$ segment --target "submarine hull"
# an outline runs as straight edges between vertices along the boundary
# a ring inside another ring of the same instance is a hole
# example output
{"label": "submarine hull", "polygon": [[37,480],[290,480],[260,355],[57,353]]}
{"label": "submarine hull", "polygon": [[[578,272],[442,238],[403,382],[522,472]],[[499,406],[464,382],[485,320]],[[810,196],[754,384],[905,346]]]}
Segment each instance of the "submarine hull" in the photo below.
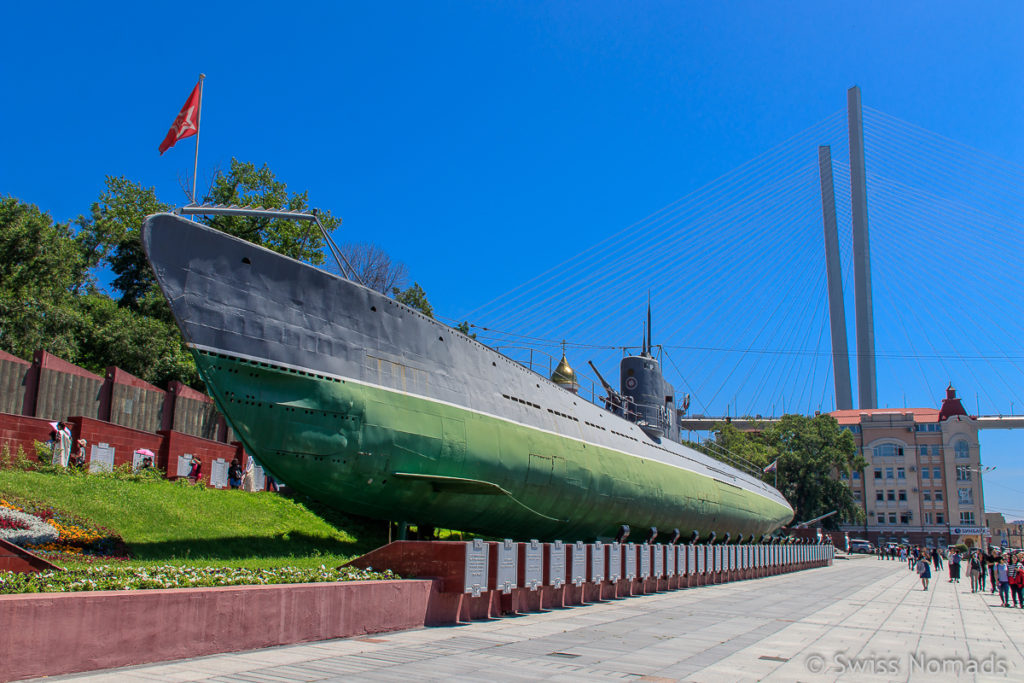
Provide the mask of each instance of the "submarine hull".
{"label": "submarine hull", "polygon": [[613,537],[621,524],[737,536],[769,533],[792,519],[792,509],[775,489],[755,478],[668,439],[652,439],[636,425],[590,403],[461,333],[377,292],[170,213],[150,216],[142,228],[143,247],[212,397],[250,453],[280,481],[335,508],[355,514],[514,538],[581,539]]}

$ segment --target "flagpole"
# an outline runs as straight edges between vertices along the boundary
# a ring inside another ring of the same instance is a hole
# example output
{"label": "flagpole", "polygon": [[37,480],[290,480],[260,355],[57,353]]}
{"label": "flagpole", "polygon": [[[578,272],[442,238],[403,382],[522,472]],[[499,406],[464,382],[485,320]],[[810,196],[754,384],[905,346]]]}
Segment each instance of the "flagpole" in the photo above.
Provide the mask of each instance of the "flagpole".
{"label": "flagpole", "polygon": [[193,190],[192,201],[193,205],[197,205],[196,192],[199,143],[199,137],[201,130],[201,117],[202,99],[203,83],[206,75],[201,73],[199,85],[199,101],[197,114],[195,156],[193,180]]}

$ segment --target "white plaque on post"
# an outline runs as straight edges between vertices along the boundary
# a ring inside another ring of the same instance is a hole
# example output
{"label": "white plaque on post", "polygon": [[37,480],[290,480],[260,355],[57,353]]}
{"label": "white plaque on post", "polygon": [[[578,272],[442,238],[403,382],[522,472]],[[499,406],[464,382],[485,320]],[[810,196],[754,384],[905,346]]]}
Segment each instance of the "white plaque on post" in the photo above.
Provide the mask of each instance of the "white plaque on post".
{"label": "white plaque on post", "polygon": [[543,584],[543,545],[535,539],[524,545],[524,587],[528,587],[531,591],[535,591]]}
{"label": "white plaque on post", "polygon": [[733,545],[729,546],[729,571],[734,570],[738,568],[737,559],[737,546]]}
{"label": "white plaque on post", "polygon": [[669,545],[665,547],[665,576],[669,578],[673,577],[677,575],[677,559],[678,553],[676,545]]}
{"label": "white plaque on post", "polygon": [[549,557],[549,583],[553,588],[558,588],[564,585],[566,577],[566,556],[565,547],[562,541],[557,540],[548,545]]}
{"label": "white plaque on post", "polygon": [[610,582],[618,582],[622,577],[622,551],[621,544],[617,542],[608,543],[607,553],[608,563],[607,575]]}
{"label": "white plaque on post", "polygon": [[216,488],[224,488],[228,486],[228,463],[224,458],[219,458],[212,461],[211,470],[209,481]]}
{"label": "white plaque on post", "polygon": [[500,589],[503,593],[508,594],[517,587],[518,567],[518,546],[510,539],[506,539],[501,543],[497,545],[496,589]]}
{"label": "white plaque on post", "polygon": [[651,576],[651,546],[646,543],[640,544],[639,571],[639,578],[646,579]]}
{"label": "white plaque on post", "polygon": [[115,449],[107,443],[99,443],[92,445],[90,453],[90,461],[89,472],[111,472],[114,465]]}
{"label": "white plaque on post", "polygon": [[583,585],[586,581],[587,569],[586,570],[587,546],[581,541],[577,541],[572,547],[572,566],[571,573],[573,585],[578,587]]}
{"label": "white plaque on post", "polygon": [[687,546],[686,565],[686,574],[692,574],[696,573],[699,574],[704,572],[704,559],[703,546],[697,546],[692,544]]}
{"label": "white plaque on post", "polygon": [[600,541],[596,541],[591,547],[591,564],[590,579],[593,583],[598,584],[604,581],[606,560],[605,555],[607,546]]}
{"label": "white plaque on post", "polygon": [[653,544],[652,575],[655,579],[659,579],[665,575],[664,561],[665,557],[665,546],[662,544]]}
{"label": "white plaque on post", "polygon": [[466,548],[464,582],[464,593],[470,593],[472,597],[479,597],[482,592],[487,590],[488,564],[488,545],[480,539],[475,539],[465,544]]}
{"label": "white plaque on post", "polygon": [[628,580],[634,580],[637,576],[637,556],[636,545],[633,543],[626,543],[624,546],[624,568],[625,578]]}

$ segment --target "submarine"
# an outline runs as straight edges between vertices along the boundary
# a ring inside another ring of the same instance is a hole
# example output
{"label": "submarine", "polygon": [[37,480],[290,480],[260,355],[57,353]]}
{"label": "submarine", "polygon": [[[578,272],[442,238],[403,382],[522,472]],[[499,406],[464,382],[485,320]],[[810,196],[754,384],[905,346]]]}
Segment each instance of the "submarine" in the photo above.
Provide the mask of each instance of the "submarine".
{"label": "submarine", "polygon": [[[676,397],[653,350],[649,323],[641,352],[621,358],[618,389],[600,377],[606,393],[599,406],[576,394],[575,374],[564,357],[551,377],[543,376],[468,336],[346,276],[331,273],[222,232],[175,212],[147,216],[140,232],[144,251],[212,399],[245,447],[276,480],[335,509],[352,514],[515,539],[611,539],[624,529],[682,529],[701,538],[755,539],[791,521],[794,510],[777,490],[751,474],[681,444]],[[190,214],[258,215],[299,219],[307,215],[256,209],[189,207]]]}

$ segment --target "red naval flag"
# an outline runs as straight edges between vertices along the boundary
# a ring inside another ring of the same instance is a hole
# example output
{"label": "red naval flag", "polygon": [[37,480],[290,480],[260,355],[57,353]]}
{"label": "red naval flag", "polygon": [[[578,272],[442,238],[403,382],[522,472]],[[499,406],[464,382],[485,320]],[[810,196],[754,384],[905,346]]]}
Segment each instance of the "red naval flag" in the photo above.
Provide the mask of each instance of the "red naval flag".
{"label": "red naval flag", "polygon": [[159,151],[161,155],[180,140],[197,134],[199,125],[199,115],[202,79],[200,79],[177,116],[160,146]]}

